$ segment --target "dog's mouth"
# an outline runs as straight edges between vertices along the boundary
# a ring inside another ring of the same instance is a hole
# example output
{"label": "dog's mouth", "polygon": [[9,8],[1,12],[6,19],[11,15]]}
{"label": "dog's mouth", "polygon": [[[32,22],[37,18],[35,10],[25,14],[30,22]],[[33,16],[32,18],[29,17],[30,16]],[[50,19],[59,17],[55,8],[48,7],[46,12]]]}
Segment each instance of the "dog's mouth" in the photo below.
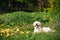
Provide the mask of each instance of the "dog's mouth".
{"label": "dog's mouth", "polygon": [[39,25],[37,23],[35,26],[39,27]]}

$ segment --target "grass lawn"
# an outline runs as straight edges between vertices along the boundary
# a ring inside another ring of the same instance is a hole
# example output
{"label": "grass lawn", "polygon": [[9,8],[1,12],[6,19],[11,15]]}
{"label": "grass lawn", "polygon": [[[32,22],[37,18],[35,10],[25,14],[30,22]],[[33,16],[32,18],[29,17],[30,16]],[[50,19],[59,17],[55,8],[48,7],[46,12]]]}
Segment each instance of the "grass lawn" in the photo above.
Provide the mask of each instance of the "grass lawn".
{"label": "grass lawn", "polygon": [[[30,13],[26,12],[14,12],[12,13],[0,14],[0,40],[60,40],[60,27],[58,23],[56,21],[55,23],[56,20],[54,19],[58,17],[56,16],[52,17],[54,16],[50,14],[52,13],[39,12],[34,12]],[[34,28],[32,24],[33,24],[34,20],[35,22],[36,20],[40,21],[42,24],[42,26],[51,26],[52,29],[56,30],[56,32],[52,33],[51,32],[47,33],[38,33],[40,34],[36,33],[34,34],[33,32]]]}

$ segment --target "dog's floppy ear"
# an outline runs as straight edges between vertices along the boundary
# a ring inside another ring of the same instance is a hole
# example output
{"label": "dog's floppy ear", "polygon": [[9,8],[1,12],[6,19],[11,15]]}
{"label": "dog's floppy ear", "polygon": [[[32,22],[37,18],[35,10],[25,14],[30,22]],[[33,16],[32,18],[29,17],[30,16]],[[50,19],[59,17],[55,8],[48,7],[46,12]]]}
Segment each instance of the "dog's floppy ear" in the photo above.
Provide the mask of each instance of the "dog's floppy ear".
{"label": "dog's floppy ear", "polygon": [[36,25],[34,21],[33,26],[35,26]]}

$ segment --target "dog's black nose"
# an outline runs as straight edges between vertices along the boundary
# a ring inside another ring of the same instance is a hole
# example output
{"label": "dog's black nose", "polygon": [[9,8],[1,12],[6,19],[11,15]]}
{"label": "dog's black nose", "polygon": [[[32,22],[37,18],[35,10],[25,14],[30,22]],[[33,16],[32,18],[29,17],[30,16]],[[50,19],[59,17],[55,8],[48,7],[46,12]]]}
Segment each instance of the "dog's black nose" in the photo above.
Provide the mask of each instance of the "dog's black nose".
{"label": "dog's black nose", "polygon": [[36,26],[39,26],[37,23]]}

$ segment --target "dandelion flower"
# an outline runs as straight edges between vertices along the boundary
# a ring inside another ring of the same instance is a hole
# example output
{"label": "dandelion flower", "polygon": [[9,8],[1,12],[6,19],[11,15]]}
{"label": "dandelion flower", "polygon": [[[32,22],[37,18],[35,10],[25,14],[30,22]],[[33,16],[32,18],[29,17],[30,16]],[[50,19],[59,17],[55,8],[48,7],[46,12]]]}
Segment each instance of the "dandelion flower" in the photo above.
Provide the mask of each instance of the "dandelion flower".
{"label": "dandelion flower", "polygon": [[10,34],[11,36],[15,34],[13,33]]}
{"label": "dandelion flower", "polygon": [[3,34],[0,34],[1,37]]}
{"label": "dandelion flower", "polygon": [[20,31],[20,34],[24,34],[24,32],[22,31]]}
{"label": "dandelion flower", "polygon": [[27,31],[26,34],[27,34],[31,31]]}
{"label": "dandelion flower", "polygon": [[12,30],[19,31],[20,31],[18,27],[16,27]]}
{"label": "dandelion flower", "polygon": [[7,33],[6,36],[9,36],[11,34]]}

